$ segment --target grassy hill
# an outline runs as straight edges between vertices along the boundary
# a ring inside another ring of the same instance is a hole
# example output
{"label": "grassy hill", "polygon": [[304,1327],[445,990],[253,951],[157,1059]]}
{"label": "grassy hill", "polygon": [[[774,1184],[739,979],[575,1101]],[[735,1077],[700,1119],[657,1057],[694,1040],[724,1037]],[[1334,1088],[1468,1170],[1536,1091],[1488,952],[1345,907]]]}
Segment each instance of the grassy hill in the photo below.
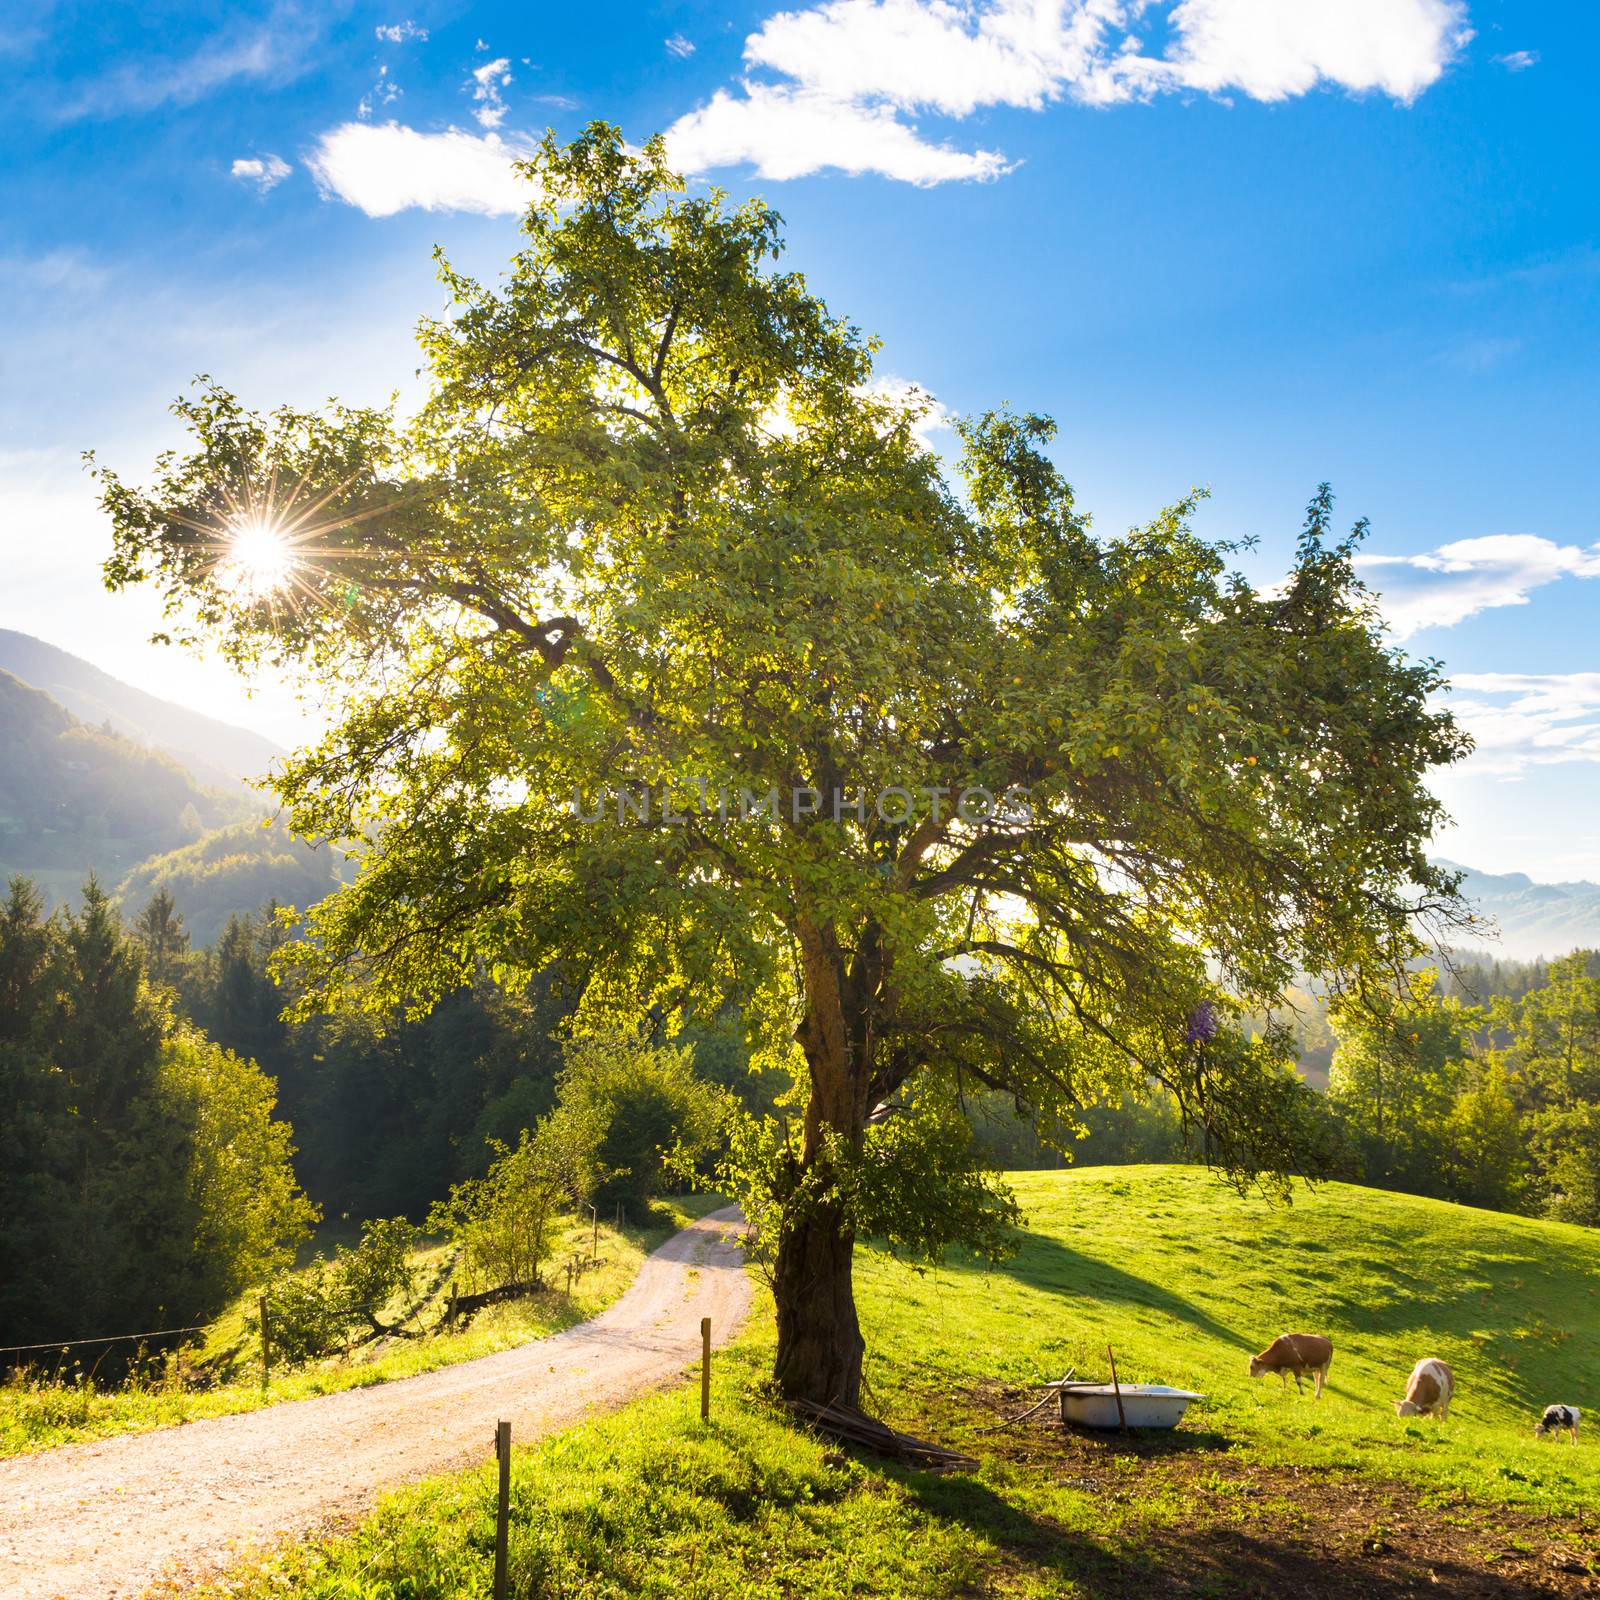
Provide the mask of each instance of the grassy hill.
{"label": "grassy hill", "polygon": [[[972,1452],[977,1470],[942,1478],[847,1455],[791,1425],[764,1394],[771,1325],[760,1319],[718,1365],[712,1425],[699,1424],[693,1392],[663,1393],[517,1454],[513,1480],[512,1592],[521,1595],[991,1596],[1384,1596],[1422,1592],[1501,1597],[1587,1593],[1600,1566],[1600,1440],[1590,1433],[1577,1450],[1534,1442],[1530,1425],[1546,1400],[1600,1406],[1596,1289],[1600,1236],[1578,1229],[1336,1184],[1299,1196],[1290,1209],[1240,1197],[1193,1169],[1123,1168],[1015,1176],[1028,1219],[1019,1255],[998,1272],[958,1263],[925,1274],[869,1248],[859,1254],[858,1288],[873,1405],[893,1423]],[[248,1597],[360,1595],[369,1600],[488,1595],[494,1484],[489,1467],[394,1494],[349,1534],[290,1548],[216,1592]],[[1069,1366],[1098,1377],[1110,1340],[1123,1378],[1187,1383],[1208,1395],[1176,1434],[1125,1438],[1067,1432],[1045,1412],[1022,1426],[1006,1423]],[[1247,1358],[1279,1330],[1326,1329],[1336,1343],[1330,1390],[1320,1403],[1246,1375]],[[1392,1406],[1416,1357],[1437,1353],[1456,1366],[1460,1395],[1447,1424],[1396,1419]]]}
{"label": "grassy hill", "polygon": [[[1592,1449],[1561,1455],[1530,1437],[1544,1404],[1565,1400],[1600,1414],[1600,1232],[1336,1183],[1298,1192],[1290,1207],[1239,1196],[1196,1168],[1133,1167],[1013,1175],[1028,1221],[1019,1255],[998,1272],[952,1266],[922,1276],[875,1252],[865,1253],[859,1280],[868,1348],[884,1353],[913,1340],[926,1369],[1013,1387],[1066,1372],[1105,1377],[1105,1345],[1113,1344],[1121,1378],[1193,1387],[1209,1397],[1189,1423],[1271,1461],[1395,1475],[1435,1488],[1561,1504],[1600,1493],[1600,1426]],[[1336,1345],[1328,1391],[1319,1404],[1247,1373],[1247,1358],[1283,1331],[1326,1332]],[[1433,1354],[1452,1364],[1459,1389],[1447,1424],[1395,1418],[1392,1408],[1416,1359]],[[888,1362],[873,1387],[910,1407],[923,1387],[914,1369]]]}

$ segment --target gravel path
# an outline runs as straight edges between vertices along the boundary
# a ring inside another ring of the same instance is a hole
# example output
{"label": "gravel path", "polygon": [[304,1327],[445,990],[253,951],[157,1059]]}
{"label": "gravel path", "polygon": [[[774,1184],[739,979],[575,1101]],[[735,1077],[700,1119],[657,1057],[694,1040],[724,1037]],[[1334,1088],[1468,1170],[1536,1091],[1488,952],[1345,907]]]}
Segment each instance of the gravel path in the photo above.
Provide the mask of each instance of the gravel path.
{"label": "gravel path", "polygon": [[749,1308],[750,1289],[736,1242],[737,1211],[728,1207],[677,1234],[647,1259],[632,1287],[599,1317],[550,1338],[415,1377],[146,1433],[75,1445],[0,1461],[0,1591],[10,1600],[108,1600],[139,1596],[160,1579],[184,1585],[216,1572],[243,1548],[359,1511],[384,1487],[490,1459],[496,1420],[511,1420],[514,1442],[523,1443],[672,1380],[699,1355],[701,1317],[710,1316],[718,1344],[734,1335]]}

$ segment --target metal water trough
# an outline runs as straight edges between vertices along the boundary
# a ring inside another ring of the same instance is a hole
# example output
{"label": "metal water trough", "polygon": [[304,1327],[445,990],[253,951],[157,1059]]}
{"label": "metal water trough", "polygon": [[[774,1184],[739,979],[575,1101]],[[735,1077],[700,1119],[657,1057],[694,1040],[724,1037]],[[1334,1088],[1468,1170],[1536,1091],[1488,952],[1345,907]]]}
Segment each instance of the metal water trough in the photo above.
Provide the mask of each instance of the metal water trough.
{"label": "metal water trough", "polygon": [[1205,1398],[1200,1394],[1163,1385],[1136,1384],[1063,1383],[1059,1389],[1061,1419],[1065,1423],[1099,1429],[1117,1429],[1125,1424],[1128,1428],[1170,1429],[1175,1428],[1192,1401]]}

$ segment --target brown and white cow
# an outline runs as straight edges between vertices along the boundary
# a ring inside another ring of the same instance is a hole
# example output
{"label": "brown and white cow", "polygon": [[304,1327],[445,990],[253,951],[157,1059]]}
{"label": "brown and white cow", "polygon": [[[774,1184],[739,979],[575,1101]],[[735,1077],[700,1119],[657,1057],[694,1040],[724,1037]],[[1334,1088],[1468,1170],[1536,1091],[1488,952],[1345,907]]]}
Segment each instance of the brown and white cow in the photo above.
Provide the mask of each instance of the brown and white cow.
{"label": "brown and white cow", "polygon": [[1269,1372],[1277,1372],[1286,1388],[1288,1375],[1293,1374],[1299,1391],[1303,1392],[1302,1375],[1314,1374],[1314,1398],[1320,1398],[1334,1349],[1331,1342],[1326,1336],[1303,1333],[1290,1333],[1278,1336],[1264,1351],[1250,1359],[1249,1374],[1253,1378]]}
{"label": "brown and white cow", "polygon": [[1417,1362],[1409,1378],[1404,1400],[1396,1402],[1396,1414],[1401,1417],[1432,1414],[1443,1420],[1447,1417],[1454,1390],[1453,1373],[1448,1364],[1437,1358],[1423,1358]]}

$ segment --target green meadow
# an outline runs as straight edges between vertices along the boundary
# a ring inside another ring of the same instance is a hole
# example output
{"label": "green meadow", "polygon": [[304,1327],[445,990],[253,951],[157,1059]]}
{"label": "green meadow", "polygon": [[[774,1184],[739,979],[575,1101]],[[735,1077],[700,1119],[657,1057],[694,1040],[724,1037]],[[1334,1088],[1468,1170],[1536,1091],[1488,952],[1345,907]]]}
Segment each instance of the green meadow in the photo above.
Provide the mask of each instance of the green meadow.
{"label": "green meadow", "polygon": [[[1027,1218],[1018,1255],[999,1269],[959,1263],[924,1272],[868,1248],[857,1259],[872,1404],[891,1422],[976,1455],[976,1471],[937,1476],[850,1454],[789,1424],[765,1392],[773,1329],[765,1310],[716,1366],[712,1423],[699,1423],[696,1387],[665,1392],[515,1453],[510,1591],[517,1596],[1065,1596],[1398,1593],[1490,1572],[1514,1594],[1519,1573],[1586,1584],[1600,1557],[1591,1511],[1600,1487],[1593,1440],[1573,1448],[1533,1440],[1532,1421],[1547,1400],[1586,1403],[1600,1386],[1594,1336],[1600,1242],[1583,1230],[1337,1184],[1299,1192],[1289,1207],[1239,1195],[1197,1170],[1149,1167],[1014,1176]],[[403,1600],[488,1595],[494,1530],[489,1468],[400,1490],[344,1535],[297,1545],[231,1576],[218,1595]],[[1206,1394],[1175,1434],[1122,1438],[1064,1431],[1048,1414],[1010,1425],[1050,1377],[1103,1375],[1110,1342],[1122,1379],[1188,1385]],[[1320,1403],[1246,1372],[1248,1357],[1279,1331],[1326,1330],[1336,1345],[1329,1389]],[[1435,1353],[1455,1366],[1459,1392],[1448,1423],[1396,1419],[1392,1408],[1414,1360]]]}

